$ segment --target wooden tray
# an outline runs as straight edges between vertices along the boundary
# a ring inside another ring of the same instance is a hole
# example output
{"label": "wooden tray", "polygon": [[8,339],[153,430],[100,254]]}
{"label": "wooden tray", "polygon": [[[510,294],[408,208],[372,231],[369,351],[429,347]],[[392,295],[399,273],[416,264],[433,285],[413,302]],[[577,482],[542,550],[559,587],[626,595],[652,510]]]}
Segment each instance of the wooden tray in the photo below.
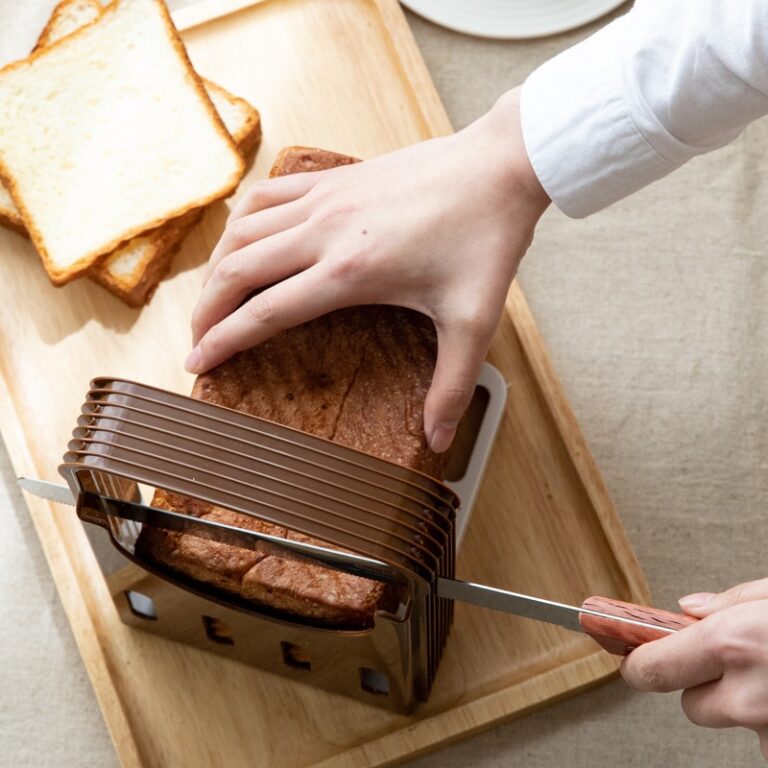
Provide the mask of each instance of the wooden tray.
{"label": "wooden tray", "polygon": [[[588,639],[553,627],[461,605],[431,701],[410,718],[396,716],[125,627],[119,620],[82,529],[71,509],[28,498],[28,506],[123,766],[243,766],[356,768],[391,764],[485,728],[602,680],[616,672],[616,662]],[[289,144],[315,145],[366,158],[452,129],[396,0],[211,0],[175,14],[199,72],[252,101],[261,110],[265,136],[249,180],[264,177],[278,149]],[[551,366],[521,292],[514,286],[490,358],[510,382],[507,412],[460,558],[459,577],[575,603],[594,593],[647,603],[647,586]],[[90,377],[103,374],[132,378],[187,393],[193,380],[181,371],[189,343],[188,318],[201,284],[201,268],[223,226],[228,206],[219,204],[210,209],[175,261],[174,273],[143,312],[131,310],[85,279],[57,290],[50,285],[31,247],[22,237],[0,230],[0,328],[0,428],[17,472],[53,480]]]}

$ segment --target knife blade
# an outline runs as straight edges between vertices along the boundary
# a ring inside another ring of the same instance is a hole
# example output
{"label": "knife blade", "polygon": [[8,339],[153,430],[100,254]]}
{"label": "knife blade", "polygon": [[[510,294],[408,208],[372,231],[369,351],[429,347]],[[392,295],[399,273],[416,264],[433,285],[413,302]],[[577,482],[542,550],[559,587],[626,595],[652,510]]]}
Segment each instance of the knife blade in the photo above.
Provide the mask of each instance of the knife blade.
{"label": "knife blade", "polygon": [[[432,587],[437,596],[552,624],[588,634],[606,650],[617,655],[626,655],[638,645],[665,637],[694,623],[698,620],[686,615],[598,596],[589,597],[579,607],[471,582],[438,577]],[[127,501],[94,494],[90,494],[105,514],[193,534],[211,540],[251,549],[256,545],[273,545],[290,550],[299,556],[321,562],[333,568],[349,571],[362,576],[390,581],[395,580],[394,571],[386,563],[359,555],[217,523]],[[20,476],[17,481],[20,487],[36,496],[55,502],[74,505],[76,501],[68,486]]]}
{"label": "knife blade", "polygon": [[17,478],[17,483],[20,488],[38,497],[54,502],[74,506],[76,502],[69,487],[65,485],[21,476]]}
{"label": "knife blade", "polygon": [[589,597],[579,607],[484,585],[437,577],[436,595],[560,626],[570,630],[584,632],[612,654],[625,656],[638,645],[668,636],[696,622],[694,617],[604,597],[596,596]]}
{"label": "knife blade", "polygon": [[[219,543],[250,549],[274,546],[281,550],[287,549],[300,557],[361,576],[391,582],[401,581],[401,577],[386,563],[354,553],[341,551],[304,542],[194,517],[126,500],[83,491],[81,500],[86,507],[99,509],[101,514],[98,523],[104,527],[103,515],[186,533]],[[67,486],[27,477],[17,477],[17,485],[33,495],[53,502],[76,506],[77,502]],[[89,518],[88,522],[98,522]]]}

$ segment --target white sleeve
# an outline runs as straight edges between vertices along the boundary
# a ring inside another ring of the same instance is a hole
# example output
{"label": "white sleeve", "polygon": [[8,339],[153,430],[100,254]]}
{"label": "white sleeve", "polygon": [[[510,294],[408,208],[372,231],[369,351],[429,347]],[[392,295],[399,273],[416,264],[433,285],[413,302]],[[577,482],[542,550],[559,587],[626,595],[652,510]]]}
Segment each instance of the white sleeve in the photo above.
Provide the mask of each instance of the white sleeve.
{"label": "white sleeve", "polygon": [[540,182],[558,208],[571,217],[586,217],[673,171],[694,156],[716,149],[733,140],[748,123],[768,112],[768,0],[638,0],[631,11],[535,70],[523,85],[521,97],[522,130],[526,149]]}

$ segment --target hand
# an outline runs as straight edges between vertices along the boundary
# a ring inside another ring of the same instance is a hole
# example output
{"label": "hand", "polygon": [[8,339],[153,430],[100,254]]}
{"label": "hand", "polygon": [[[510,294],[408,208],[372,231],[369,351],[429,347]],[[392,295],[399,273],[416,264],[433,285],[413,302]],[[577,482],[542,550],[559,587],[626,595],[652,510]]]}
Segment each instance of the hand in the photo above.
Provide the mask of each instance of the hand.
{"label": "hand", "polygon": [[754,730],[759,736],[763,755],[768,761],[768,578],[740,585],[720,594],[700,593],[682,598],[679,602],[685,612],[703,620],[673,635],[637,648],[624,660],[621,670],[624,679],[636,690],[666,692],[684,689],[681,704],[686,715],[694,724],[715,728],[741,726]]}
{"label": "hand", "polygon": [[[518,91],[510,91],[484,117],[457,134],[420,143],[365,162],[326,171],[293,175],[256,183],[234,209],[212,255],[209,274],[192,319],[194,349],[186,362],[190,372],[201,373],[284,330],[340,308],[364,304],[401,305],[427,314],[435,323],[438,339],[438,356],[433,380],[425,402],[424,429],[433,451],[445,451],[452,441],[458,421],[470,401],[481,366],[502,313],[507,291],[532,237],[536,223],[549,202],[527,159],[520,128]],[[252,292],[263,287],[262,292],[242,303]]]}

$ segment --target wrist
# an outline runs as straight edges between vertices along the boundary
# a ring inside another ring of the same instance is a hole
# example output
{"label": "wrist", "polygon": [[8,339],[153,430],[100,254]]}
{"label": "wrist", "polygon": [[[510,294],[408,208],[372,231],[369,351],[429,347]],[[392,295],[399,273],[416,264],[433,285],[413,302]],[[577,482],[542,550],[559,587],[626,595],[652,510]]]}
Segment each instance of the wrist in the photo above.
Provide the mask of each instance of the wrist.
{"label": "wrist", "polygon": [[502,182],[509,194],[523,199],[531,213],[538,219],[550,204],[551,200],[538,178],[530,161],[523,138],[520,110],[520,100],[521,86],[507,92],[500,97],[488,113],[475,123],[486,134],[482,141],[486,150],[490,147],[498,148],[498,169],[502,176]]}

